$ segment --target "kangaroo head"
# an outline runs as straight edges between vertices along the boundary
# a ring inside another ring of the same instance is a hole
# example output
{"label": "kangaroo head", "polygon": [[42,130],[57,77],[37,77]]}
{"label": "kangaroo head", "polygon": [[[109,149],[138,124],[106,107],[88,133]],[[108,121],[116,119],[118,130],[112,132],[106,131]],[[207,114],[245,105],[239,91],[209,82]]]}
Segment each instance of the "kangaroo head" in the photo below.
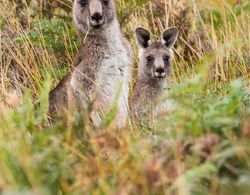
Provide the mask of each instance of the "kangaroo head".
{"label": "kangaroo head", "polygon": [[73,11],[73,15],[74,21],[79,31],[80,30],[89,29],[89,28],[96,29],[104,29],[111,23],[115,20],[116,15],[115,6],[114,0],[74,0]]}
{"label": "kangaroo head", "polygon": [[171,49],[175,43],[178,35],[178,31],[177,28],[173,27],[168,29],[163,32],[161,37],[161,41],[158,41],[152,42],[150,33],[147,29],[141,28],[137,28],[135,32],[136,34],[137,41],[140,47],[139,58],[139,73],[140,75],[150,79],[152,78],[154,79],[161,80],[165,78],[170,75],[172,66],[171,62],[172,54]]}

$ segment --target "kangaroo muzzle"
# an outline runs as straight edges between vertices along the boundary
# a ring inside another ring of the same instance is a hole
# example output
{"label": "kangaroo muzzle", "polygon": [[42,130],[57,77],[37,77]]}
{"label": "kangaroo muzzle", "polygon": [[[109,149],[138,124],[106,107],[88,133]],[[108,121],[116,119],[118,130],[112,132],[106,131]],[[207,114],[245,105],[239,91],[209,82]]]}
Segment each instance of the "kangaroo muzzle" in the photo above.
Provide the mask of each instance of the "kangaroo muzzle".
{"label": "kangaroo muzzle", "polygon": [[89,5],[90,21],[90,25],[94,27],[99,27],[103,25],[104,24],[104,20],[103,9],[102,4],[100,0],[91,0]]}
{"label": "kangaroo muzzle", "polygon": [[157,78],[164,78],[166,76],[166,72],[165,72],[164,68],[160,67],[158,69],[157,67],[154,71],[154,77]]}
{"label": "kangaroo muzzle", "polygon": [[97,12],[93,14],[90,19],[90,24],[95,27],[102,26],[104,23],[104,19],[102,14],[98,12]]}

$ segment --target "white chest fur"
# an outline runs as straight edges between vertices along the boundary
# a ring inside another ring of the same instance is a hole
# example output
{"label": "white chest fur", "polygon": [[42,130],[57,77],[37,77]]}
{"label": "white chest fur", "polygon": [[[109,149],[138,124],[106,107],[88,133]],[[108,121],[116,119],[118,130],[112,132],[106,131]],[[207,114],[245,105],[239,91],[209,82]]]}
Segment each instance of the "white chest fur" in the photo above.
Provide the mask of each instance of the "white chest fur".
{"label": "white chest fur", "polygon": [[110,104],[114,103],[116,95],[119,95],[118,104],[118,109],[126,109],[124,107],[128,107],[129,84],[132,61],[129,56],[125,46],[124,45],[121,40],[113,40],[109,42],[109,51],[105,55],[105,59],[102,61],[100,70],[97,77],[97,84],[101,87],[97,89],[96,93],[98,97],[99,103],[106,104],[109,108]]}
{"label": "white chest fur", "polygon": [[101,95],[104,100],[103,104],[104,103],[111,104],[109,103],[113,102],[116,95],[120,90],[120,98],[118,103],[122,101],[121,99],[127,99],[125,100],[127,104],[129,89],[129,85],[131,68],[133,59],[130,58],[129,54],[128,47],[123,40],[123,38],[119,28],[119,24],[115,22],[111,26],[106,32],[107,42],[108,47],[105,53],[104,58],[101,63],[100,70],[97,76],[97,82],[100,87],[97,91],[97,94]]}
{"label": "white chest fur", "polygon": [[115,87],[123,83],[125,84],[129,84],[130,75],[131,61],[131,60],[127,54],[127,52],[123,45],[122,49],[121,47],[116,49],[114,48],[110,48],[111,51],[107,54],[106,53],[105,58],[102,62],[101,66],[100,71],[97,77],[97,82],[101,88],[103,92],[104,92],[109,95],[114,94]]}

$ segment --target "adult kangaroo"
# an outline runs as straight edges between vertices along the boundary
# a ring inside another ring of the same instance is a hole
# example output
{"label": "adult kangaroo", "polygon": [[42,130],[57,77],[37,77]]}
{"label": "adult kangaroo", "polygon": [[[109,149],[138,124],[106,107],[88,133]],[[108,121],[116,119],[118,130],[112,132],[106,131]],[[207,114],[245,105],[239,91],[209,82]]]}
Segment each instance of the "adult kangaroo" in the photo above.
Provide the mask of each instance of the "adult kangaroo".
{"label": "adult kangaroo", "polygon": [[128,113],[128,100],[129,90],[130,72],[133,62],[133,56],[131,47],[127,41],[122,35],[119,24],[116,18],[115,0],[75,0],[73,7],[73,18],[79,35],[82,40],[82,45],[77,54],[72,69],[60,82],[55,89],[50,92],[50,113],[62,113],[64,108],[70,108],[74,106],[78,109],[84,109],[88,104],[93,102],[94,110],[90,115],[92,121],[95,126],[100,126],[102,116],[106,114],[112,107],[116,99],[117,103],[117,110],[115,118],[115,125],[120,128],[125,126]]}

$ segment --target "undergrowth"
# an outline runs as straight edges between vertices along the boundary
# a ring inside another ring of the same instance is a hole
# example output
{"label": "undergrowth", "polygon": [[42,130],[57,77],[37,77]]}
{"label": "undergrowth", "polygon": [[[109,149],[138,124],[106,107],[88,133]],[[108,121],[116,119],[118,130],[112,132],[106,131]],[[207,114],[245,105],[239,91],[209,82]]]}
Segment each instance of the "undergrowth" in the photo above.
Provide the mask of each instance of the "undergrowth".
{"label": "undergrowth", "polygon": [[[47,118],[48,102],[48,93],[68,71],[73,63],[75,54],[81,45],[71,18],[71,0],[52,0],[41,6],[40,1],[32,0],[12,1],[2,0],[0,10],[0,172],[0,194],[181,194],[248,194],[250,179],[250,92],[249,88],[250,64],[250,30],[249,26],[250,12],[250,2],[241,0],[213,1],[182,0],[178,1],[144,0],[117,1],[117,13],[124,34],[131,42],[137,57],[137,47],[135,43],[134,29],[139,26],[146,26],[157,36],[168,26],[177,26],[180,32],[175,51],[174,69],[168,88],[167,98],[173,102],[173,108],[165,112],[153,128],[138,126],[131,122],[123,129],[115,129],[112,119],[112,112],[104,120],[102,128],[93,128],[88,122],[88,112],[82,114],[68,112],[53,124]],[[135,77],[137,69],[136,62],[133,71]],[[134,84],[132,80],[131,92]]]}

